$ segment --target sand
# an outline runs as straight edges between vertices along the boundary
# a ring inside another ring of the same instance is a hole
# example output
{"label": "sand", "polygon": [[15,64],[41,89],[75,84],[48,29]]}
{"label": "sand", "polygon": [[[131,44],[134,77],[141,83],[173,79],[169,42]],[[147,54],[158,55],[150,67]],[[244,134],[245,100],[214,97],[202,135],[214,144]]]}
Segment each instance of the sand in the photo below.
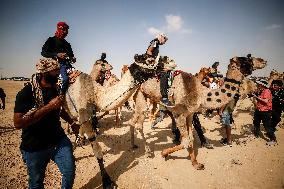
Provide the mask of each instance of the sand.
{"label": "sand", "polygon": [[[112,178],[117,184],[119,188],[135,188],[156,189],[163,188],[167,189],[200,188],[244,188],[248,189],[259,188],[284,188],[284,132],[283,119],[277,128],[276,135],[279,144],[275,146],[267,146],[263,128],[261,138],[255,139],[251,133],[253,108],[250,100],[246,99],[238,103],[237,109],[234,113],[235,121],[232,131],[234,143],[232,147],[221,145],[219,141],[222,137],[222,130],[218,115],[206,120],[201,114],[199,117],[207,138],[214,145],[214,149],[201,148],[197,134],[195,132],[195,151],[199,162],[205,164],[205,170],[195,170],[192,166],[186,149],[174,153],[165,159],[161,157],[160,153],[165,148],[173,146],[169,117],[158,124],[156,129],[151,130],[148,118],[144,124],[145,137],[155,157],[147,158],[144,149],[144,142],[139,134],[136,140],[140,148],[134,151],[130,149],[129,121],[132,115],[131,111],[123,108],[122,117],[122,123],[118,128],[114,128],[115,124],[115,115],[111,114],[100,121],[100,134],[98,138],[103,149],[106,168]],[[0,188],[27,188],[27,171],[22,159],[19,147],[21,139],[21,130],[16,130],[13,126],[13,110],[16,93],[23,87],[24,82],[16,81],[1,81],[0,85],[5,91],[7,95],[6,102],[6,109],[0,111]],[[85,189],[102,188],[98,164],[92,152],[91,146],[87,144],[74,150],[76,161],[76,175],[74,189]],[[56,165],[50,162],[46,171],[45,188],[60,188],[61,176]],[[74,136],[69,134],[70,139],[74,142]],[[62,127],[66,128],[65,122]]]}

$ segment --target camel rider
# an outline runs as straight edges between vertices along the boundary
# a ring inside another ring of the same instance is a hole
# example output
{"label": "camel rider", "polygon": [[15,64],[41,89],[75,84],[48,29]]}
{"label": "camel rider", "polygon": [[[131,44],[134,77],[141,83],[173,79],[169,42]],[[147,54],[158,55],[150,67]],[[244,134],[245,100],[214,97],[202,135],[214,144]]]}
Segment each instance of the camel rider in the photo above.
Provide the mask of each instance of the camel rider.
{"label": "camel rider", "polygon": [[59,61],[60,67],[60,72],[62,79],[62,84],[60,94],[65,94],[68,88],[69,80],[68,76],[67,69],[72,68],[71,64],[69,63],[74,63],[76,62],[76,58],[74,56],[71,45],[64,38],[68,35],[68,31],[69,27],[65,22],[58,22],[57,25],[57,31],[56,31],[54,36],[48,38],[42,48],[41,56],[48,58],[52,58]]}
{"label": "camel rider", "polygon": [[220,75],[218,69],[219,63],[220,62],[214,62],[212,66],[211,65],[210,74],[213,78],[222,78],[223,76],[221,73]]}
{"label": "camel rider", "polygon": [[[108,70],[105,68],[105,64],[109,64],[108,61],[104,60],[106,59],[106,53],[103,52],[101,55],[101,58],[97,60],[96,60],[95,64],[100,64],[102,65],[102,69],[101,69],[99,77],[96,81],[97,82],[102,85],[103,85],[105,79],[105,75]],[[112,69],[112,66],[110,65],[111,68],[109,69]]]}
{"label": "camel rider", "polygon": [[[164,69],[165,70],[161,72],[160,77],[160,90],[162,97],[162,101],[161,99],[162,104],[169,107],[174,105],[168,100],[168,87],[169,87],[168,83],[168,79],[170,76],[170,70]],[[159,33],[156,38],[151,41],[146,52],[147,55],[154,58],[155,60],[159,55],[159,46],[165,44],[168,39],[168,37],[163,33]]]}

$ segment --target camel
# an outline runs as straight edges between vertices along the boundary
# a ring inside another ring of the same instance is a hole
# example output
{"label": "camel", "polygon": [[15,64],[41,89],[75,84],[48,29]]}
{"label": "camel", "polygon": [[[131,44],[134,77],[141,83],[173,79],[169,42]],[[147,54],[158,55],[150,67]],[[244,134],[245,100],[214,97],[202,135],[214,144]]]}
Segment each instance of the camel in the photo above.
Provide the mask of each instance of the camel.
{"label": "camel", "polygon": [[275,70],[272,70],[270,73],[268,80],[268,85],[270,86],[273,80],[282,80],[280,81],[284,82],[284,72],[281,73]]}
{"label": "camel", "polygon": [[[150,98],[148,98],[149,104],[148,108],[149,107],[151,107],[149,112],[149,121],[151,124],[152,126],[152,124],[155,120],[156,115],[158,112],[158,104],[157,100],[158,99],[154,100]],[[201,68],[199,72],[195,74],[195,77],[202,82],[205,77],[210,73],[210,68],[206,68],[205,67]],[[142,87],[140,88],[142,91],[144,83],[143,85],[142,83]],[[156,77],[157,81],[158,83],[159,81]],[[172,100],[172,96],[170,93],[171,98]],[[176,72],[180,72],[178,71],[180,70],[176,71]],[[142,92],[143,94],[143,91]]]}
{"label": "camel", "polygon": [[[212,90],[202,85],[199,77],[191,77],[189,73],[183,72],[175,77],[169,93],[173,95],[173,100],[176,106],[172,108],[167,108],[175,115],[177,126],[181,133],[181,144],[174,147],[166,149],[162,151],[162,156],[165,157],[174,152],[186,148],[188,148],[193,167],[199,170],[204,169],[204,165],[199,163],[198,162],[194,153],[193,146],[192,121],[194,113],[202,110],[203,109],[214,109],[222,107],[229,102],[238,91],[242,80],[247,76],[251,74],[253,70],[260,69],[266,66],[266,61],[260,58],[250,57],[252,58],[242,57],[235,57],[230,59],[230,63],[228,66],[228,70],[222,86],[218,89]],[[142,137],[146,142],[143,132],[143,124],[145,117],[144,113],[146,110],[145,106],[146,101],[145,97],[150,98],[158,103],[161,97],[159,88],[159,84],[157,80],[153,78],[151,78],[141,85],[142,90],[139,90],[135,96],[135,113],[134,113],[131,125],[131,143],[132,147],[136,147],[134,140],[134,126],[137,125]],[[146,143],[145,149],[148,148]]]}
{"label": "camel", "polygon": [[[110,70],[108,70],[105,75],[105,79],[103,85],[106,88],[110,87],[114,85],[118,82],[119,82],[119,80],[116,75],[112,74]],[[120,126],[119,125],[120,120],[121,116],[121,111],[122,107],[118,107],[118,108],[113,111],[115,111],[116,121],[116,127]],[[110,112],[104,112],[104,114],[100,116],[101,118],[105,115],[109,113]]]}
{"label": "camel", "polygon": [[[115,187],[115,183],[111,179],[104,166],[102,149],[96,139],[97,135],[94,123],[96,120],[94,115],[98,112],[104,112],[116,109],[126,102],[131,95],[136,91],[140,84],[150,77],[154,76],[157,70],[153,70],[147,69],[147,65],[141,67],[136,63],[131,64],[128,71],[123,76],[119,82],[114,85],[109,87],[105,87],[98,83],[97,83],[95,79],[102,70],[108,66],[102,63],[100,64],[94,64],[92,72],[91,71],[92,76],[85,73],[81,73],[73,84],[69,86],[65,98],[64,108],[65,108],[74,121],[81,125],[79,133],[79,137],[84,137],[90,141],[94,154],[98,161],[102,178],[103,188],[111,188]],[[164,57],[160,57],[158,66],[163,69],[163,66],[175,64],[175,61],[166,56]]]}

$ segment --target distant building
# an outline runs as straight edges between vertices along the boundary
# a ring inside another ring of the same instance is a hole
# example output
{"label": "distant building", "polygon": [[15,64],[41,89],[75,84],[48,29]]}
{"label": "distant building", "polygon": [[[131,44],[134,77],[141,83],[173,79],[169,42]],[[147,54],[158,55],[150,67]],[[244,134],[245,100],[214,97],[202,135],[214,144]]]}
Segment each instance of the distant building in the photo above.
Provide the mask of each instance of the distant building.
{"label": "distant building", "polygon": [[20,81],[30,81],[30,78],[20,77],[12,77],[10,78],[2,77],[1,80],[7,80]]}

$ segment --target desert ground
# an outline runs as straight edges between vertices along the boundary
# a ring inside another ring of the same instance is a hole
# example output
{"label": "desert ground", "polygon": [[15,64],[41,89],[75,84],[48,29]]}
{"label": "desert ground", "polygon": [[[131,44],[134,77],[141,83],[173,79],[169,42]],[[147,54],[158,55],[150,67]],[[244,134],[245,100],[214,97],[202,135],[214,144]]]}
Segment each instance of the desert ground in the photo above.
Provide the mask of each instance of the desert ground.
{"label": "desert ground", "polygon": [[[103,149],[106,168],[112,178],[121,189],[158,189],[213,188],[223,189],[227,188],[264,189],[284,188],[284,132],[283,119],[277,128],[276,135],[279,144],[275,146],[267,146],[265,133],[262,126],[262,135],[259,139],[254,138],[251,131],[253,110],[250,99],[240,100],[234,113],[235,124],[232,125],[233,143],[232,147],[220,145],[223,131],[218,115],[206,120],[203,115],[198,115],[206,137],[214,145],[214,149],[201,148],[197,134],[195,132],[195,151],[199,162],[205,164],[205,170],[195,170],[192,166],[187,150],[183,150],[173,153],[165,159],[161,157],[160,153],[165,148],[173,146],[172,141],[172,134],[170,128],[170,118],[165,119],[157,125],[157,129],[151,130],[148,118],[144,124],[144,130],[147,141],[155,156],[149,158],[145,155],[144,144],[139,133],[136,140],[139,146],[137,150],[130,150],[130,143],[129,122],[133,113],[125,108],[122,112],[122,122],[119,127],[115,127],[115,117],[113,113],[100,120],[100,135],[98,139]],[[23,87],[24,82],[16,81],[1,81],[0,86],[6,92],[6,109],[0,111],[0,188],[16,189],[27,188],[27,171],[19,149],[21,138],[21,130],[16,130],[13,125],[13,112],[16,93]],[[76,175],[74,189],[87,189],[102,188],[98,163],[92,152],[91,146],[87,144],[74,150],[76,161]],[[50,162],[46,171],[45,188],[52,189],[61,187],[61,176],[55,164]],[[74,135],[67,135],[74,141]],[[66,129],[66,122],[62,125]]]}

